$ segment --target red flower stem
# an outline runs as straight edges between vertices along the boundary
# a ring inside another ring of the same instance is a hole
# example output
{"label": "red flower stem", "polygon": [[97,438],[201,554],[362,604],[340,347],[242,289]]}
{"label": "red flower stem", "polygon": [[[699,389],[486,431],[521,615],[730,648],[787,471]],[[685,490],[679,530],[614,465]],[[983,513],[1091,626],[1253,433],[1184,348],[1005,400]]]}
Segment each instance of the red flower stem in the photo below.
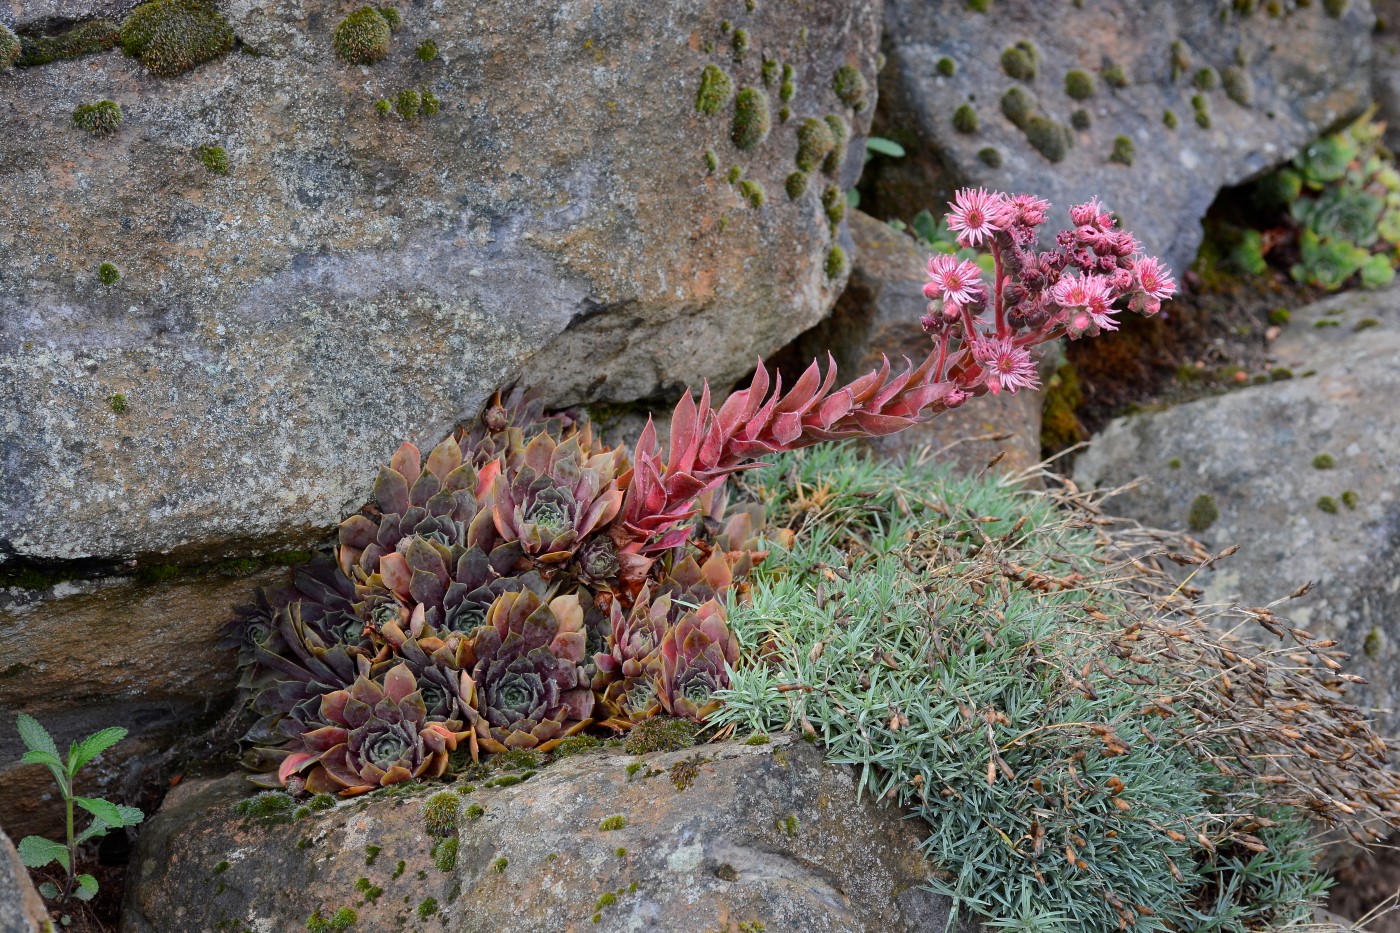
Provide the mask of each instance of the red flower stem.
{"label": "red flower stem", "polygon": [[994,237],[990,243],[994,264],[994,303],[996,335],[1000,339],[1006,336],[1003,297],[1003,265],[1001,249]]}

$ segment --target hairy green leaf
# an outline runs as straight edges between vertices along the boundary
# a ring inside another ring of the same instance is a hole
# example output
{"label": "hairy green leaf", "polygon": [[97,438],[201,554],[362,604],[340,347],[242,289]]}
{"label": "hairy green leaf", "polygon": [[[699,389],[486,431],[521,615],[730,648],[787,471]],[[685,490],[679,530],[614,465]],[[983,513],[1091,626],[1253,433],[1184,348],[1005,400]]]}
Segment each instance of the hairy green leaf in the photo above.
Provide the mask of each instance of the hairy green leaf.
{"label": "hairy green leaf", "polygon": [[30,868],[41,868],[57,860],[66,871],[70,869],[69,854],[65,846],[41,836],[25,836],[18,845],[17,850],[23,864]]}
{"label": "hairy green leaf", "polygon": [[108,727],[78,742],[70,751],[69,760],[69,769],[75,772],[97,756],[122,740],[127,734],[127,729],[119,727]]}
{"label": "hairy green leaf", "polygon": [[53,739],[44,727],[32,717],[24,713],[20,713],[17,717],[16,725],[22,740],[29,750],[48,752],[55,759],[59,759],[59,751]]}
{"label": "hairy green leaf", "polygon": [[82,901],[90,901],[98,892],[98,883],[95,877],[90,874],[81,874],[77,876],[78,887],[73,895]]}

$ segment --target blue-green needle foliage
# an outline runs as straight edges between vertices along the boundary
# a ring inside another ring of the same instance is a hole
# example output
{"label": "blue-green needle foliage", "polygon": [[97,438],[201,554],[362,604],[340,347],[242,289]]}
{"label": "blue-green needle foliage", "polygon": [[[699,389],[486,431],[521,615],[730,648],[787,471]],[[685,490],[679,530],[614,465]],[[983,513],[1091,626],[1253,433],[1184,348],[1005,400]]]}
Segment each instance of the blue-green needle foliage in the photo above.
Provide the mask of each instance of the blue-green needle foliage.
{"label": "blue-green needle foliage", "polygon": [[1145,679],[1155,672],[1108,653],[1085,610],[1114,614],[1112,591],[1023,586],[1026,571],[1058,578],[1072,572],[1095,575],[1093,538],[1048,502],[995,478],[956,479],[937,469],[864,460],[848,447],[822,447],[783,457],[742,479],[781,523],[800,528],[791,551],[775,549],[754,582],[751,601],[729,607],[744,658],[765,661],[740,666],[711,725],[735,724],[742,733],[800,728],[822,741],[830,761],[857,767],[863,793],[897,801],[926,819],[934,888],[953,897],[959,909],[989,916],[991,927],[1031,931],[1150,930],[1188,929],[1242,932],[1308,915],[1320,891],[1299,821],[1277,812],[1275,836],[1263,836],[1266,854],[1206,852],[1195,839],[1222,829],[1209,807],[1216,773],[1169,737],[1192,724],[1167,708],[1161,718],[1143,716]]}

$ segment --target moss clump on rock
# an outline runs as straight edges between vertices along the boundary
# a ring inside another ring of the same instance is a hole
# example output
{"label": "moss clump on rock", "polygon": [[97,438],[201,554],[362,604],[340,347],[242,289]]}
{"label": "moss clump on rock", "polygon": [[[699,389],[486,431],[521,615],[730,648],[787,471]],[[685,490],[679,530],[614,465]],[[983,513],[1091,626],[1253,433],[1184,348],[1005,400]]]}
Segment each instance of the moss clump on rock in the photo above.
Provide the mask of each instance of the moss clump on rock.
{"label": "moss clump on rock", "polygon": [[404,121],[411,121],[418,116],[422,108],[422,96],[419,91],[412,89],[404,89],[397,93],[394,104],[395,111]]}
{"label": "moss clump on rock", "polygon": [[1228,98],[1242,107],[1251,107],[1253,98],[1253,85],[1248,73],[1244,68],[1237,66],[1230,66],[1221,71],[1221,84]]}
{"label": "moss clump on rock", "polygon": [[1036,106],[1035,96],[1020,87],[1012,87],[1005,92],[1000,101],[1000,108],[1003,115],[1015,126],[1024,130],[1027,125]]}
{"label": "moss clump on rock", "polygon": [[1035,48],[1031,43],[1023,41],[1007,48],[1001,53],[1000,62],[1003,71],[1010,77],[1016,80],[1029,82],[1036,78],[1038,71],[1038,54]]}
{"label": "moss clump on rock", "polygon": [[1177,116],[1173,110],[1169,109],[1163,113],[1163,123],[1165,127],[1171,130],[1177,129],[1179,125],[1179,121]]}
{"label": "moss clump on rock", "polygon": [[458,818],[462,809],[461,797],[452,791],[442,791],[431,796],[423,806],[424,829],[432,836],[440,838],[451,835],[456,832]]}
{"label": "moss clump on rock", "polygon": [[1069,132],[1065,126],[1042,114],[1036,114],[1030,117],[1024,130],[1027,140],[1040,154],[1053,163],[1058,163],[1065,158],[1071,143]]}
{"label": "moss clump on rock", "polygon": [[1076,130],[1085,131],[1091,127],[1092,123],[1089,113],[1085,109],[1081,108],[1072,112],[1071,117],[1071,124]]}
{"label": "moss clump on rock", "polygon": [[1339,510],[1336,502],[1331,496],[1324,496],[1319,497],[1316,504],[1319,510],[1329,514],[1336,514]]}
{"label": "moss clump on rock", "polygon": [[977,132],[979,128],[979,118],[976,110],[970,103],[963,103],[955,109],[952,120],[955,130],[963,134],[972,134]]}
{"label": "moss clump on rock", "polygon": [[436,60],[439,56],[439,51],[435,42],[431,39],[424,40],[417,48],[416,53],[419,60],[425,63]]}
{"label": "moss clump on rock", "polygon": [[845,160],[850,134],[849,126],[844,118],[838,114],[828,114],[825,118],[825,122],[831,133],[833,144],[822,163],[822,172],[835,177]]}
{"label": "moss clump on rock", "polygon": [[838,245],[834,245],[828,253],[825,263],[824,270],[828,279],[835,280],[845,275],[849,267],[849,261],[843,249]]}
{"label": "moss clump on rock", "polygon": [[797,127],[798,148],[796,155],[796,165],[802,172],[814,171],[823,161],[835,144],[830,126],[824,119],[808,118]]}
{"label": "moss clump on rock", "polygon": [[1340,18],[1350,9],[1350,0],[1323,0],[1323,6],[1326,13],[1333,18]]}
{"label": "moss clump on rock", "polygon": [[833,73],[832,87],[837,97],[848,106],[859,109],[863,106],[868,92],[868,87],[865,79],[857,67],[849,65],[843,65]]}
{"label": "moss clump on rock", "polygon": [[744,179],[739,186],[739,192],[749,203],[755,209],[761,208],[766,202],[766,192],[761,182],[753,179]]}
{"label": "moss clump on rock", "polygon": [[1217,87],[1218,77],[1217,72],[1212,68],[1206,67],[1198,70],[1193,77],[1193,84],[1199,90],[1208,92],[1213,90]]}
{"label": "moss clump on rock", "polygon": [[1085,71],[1078,69],[1073,69],[1066,73],[1064,82],[1066,94],[1072,99],[1081,101],[1092,97],[1094,92],[1094,84],[1091,76]]}
{"label": "moss clump on rock", "polygon": [[846,197],[839,187],[832,185],[824,189],[821,198],[824,210],[830,223],[834,226],[838,224],[844,219],[846,207]]}
{"label": "moss clump on rock", "polygon": [[80,105],[73,112],[72,119],[75,125],[81,129],[96,136],[104,136],[114,134],[122,122],[122,111],[118,104],[109,99]]}
{"label": "moss clump on rock", "polygon": [[377,112],[382,115],[388,115],[392,109],[392,104],[388,99],[382,98],[376,101],[374,106]]}
{"label": "moss clump on rock", "polygon": [[98,279],[100,283],[106,286],[111,286],[117,284],[122,278],[120,271],[116,265],[110,262],[104,262],[98,266]]}
{"label": "moss clump on rock", "polygon": [[982,163],[990,168],[996,169],[1001,167],[1003,163],[1003,157],[1000,151],[994,147],[988,146],[978,150],[977,156]]}
{"label": "moss clump on rock", "polygon": [[397,33],[402,27],[403,22],[401,13],[397,7],[386,6],[377,8],[392,32]]}
{"label": "moss clump on rock", "polygon": [[707,115],[715,115],[727,105],[733,95],[733,84],[729,74],[717,65],[709,64],[702,71],[701,80],[696,99],[696,110]]}
{"label": "moss clump on rock", "polygon": [[1198,126],[1204,129],[1209,129],[1212,125],[1208,102],[1204,96],[1199,94],[1192,97],[1191,101],[1194,113],[1194,119]]}
{"label": "moss clump on rock", "polygon": [[204,0],[152,0],[135,8],[123,22],[119,33],[123,52],[139,60],[151,73],[161,77],[174,77],[225,54],[234,47],[234,34],[228,22],[211,2]]}
{"label": "moss clump on rock", "polygon": [[695,746],[699,725],[688,720],[664,716],[659,716],[645,720],[628,732],[623,748],[629,755],[642,755],[654,752],[678,751]]}
{"label": "moss clump on rock", "polygon": [[1212,526],[1219,517],[1219,511],[1213,498],[1205,494],[1200,494],[1192,501],[1187,518],[1189,529],[1195,532],[1203,532]]}
{"label": "moss clump on rock", "polygon": [[199,158],[209,172],[221,175],[227,175],[229,171],[229,161],[226,149],[218,145],[203,145],[197,150]]}
{"label": "moss clump on rock", "polygon": [[946,55],[938,59],[936,66],[938,73],[945,77],[952,77],[956,72],[956,64],[954,60]]}
{"label": "moss clump on rock", "polygon": [[21,43],[16,34],[4,23],[0,23],[0,71],[12,68],[21,55]]}
{"label": "moss clump on rock", "polygon": [[75,26],[56,36],[24,37],[20,39],[20,54],[15,64],[20,67],[31,67],[44,65],[54,61],[71,59],[112,49],[120,44],[119,27],[107,19],[97,19]]}
{"label": "moss clump on rock", "polygon": [[731,43],[733,54],[736,61],[742,59],[750,47],[750,39],[748,31],[742,27],[733,31]]}
{"label": "moss clump on rock", "polygon": [[1135,157],[1135,145],[1132,139],[1125,135],[1117,135],[1114,140],[1112,149],[1109,160],[1129,167],[1133,164]]}
{"label": "moss clump on rock", "polygon": [[337,55],[347,63],[367,65],[381,60],[388,55],[392,31],[389,23],[380,11],[366,5],[346,16],[334,29],[332,35],[332,44]]}
{"label": "moss clump on rock", "polygon": [[707,148],[704,154],[704,162],[707,170],[707,174],[713,174],[718,168],[719,163],[717,155],[712,148]]}
{"label": "moss clump on rock", "polygon": [[805,192],[807,187],[808,178],[807,174],[801,171],[795,171],[787,177],[784,187],[790,200],[796,200],[802,196]]}
{"label": "moss clump on rock", "polygon": [[731,137],[736,147],[742,150],[751,150],[762,144],[767,138],[771,130],[771,119],[768,95],[760,87],[744,87],[735,97],[735,110],[731,133]]}
{"label": "moss clump on rock", "polygon": [[1114,62],[1102,68],[1101,77],[1105,84],[1115,90],[1126,88],[1128,84],[1127,74],[1122,66]]}

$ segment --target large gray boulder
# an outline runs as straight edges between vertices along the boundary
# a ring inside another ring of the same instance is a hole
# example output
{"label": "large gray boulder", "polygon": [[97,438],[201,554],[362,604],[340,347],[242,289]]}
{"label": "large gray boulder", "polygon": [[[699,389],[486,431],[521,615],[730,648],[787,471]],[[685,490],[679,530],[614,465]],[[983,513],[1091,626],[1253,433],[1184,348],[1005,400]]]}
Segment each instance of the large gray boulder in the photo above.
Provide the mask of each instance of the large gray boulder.
{"label": "large gray boulder", "polygon": [[347,906],[357,914],[354,930],[448,929],[462,933],[549,933],[564,930],[750,931],[820,933],[944,931],[950,902],[923,889],[931,869],[918,850],[922,825],[870,800],[856,801],[856,772],[824,765],[818,748],[779,735],[769,744],[726,743],[639,757],[604,750],[567,758],[508,788],[477,787],[463,797],[458,827],[455,865],[434,864],[433,839],[425,830],[421,804],[440,786],[401,795],[363,797],[280,824],[236,819],[230,808],[248,789],[238,776],[178,789],[143,830],[129,876],[121,933],[211,933],[223,929],[302,930],[313,910],[326,917]]}
{"label": "large gray boulder", "polygon": [[1292,321],[1272,348],[1278,364],[1294,377],[1112,422],[1075,465],[1076,482],[1112,488],[1142,476],[1150,481],[1108,501],[1109,510],[1157,527],[1185,528],[1194,521],[1195,534],[1214,550],[1239,543],[1240,552],[1192,581],[1205,587],[1207,600],[1239,599],[1254,606],[1284,597],[1309,580],[1318,584],[1310,594],[1277,610],[1306,629],[1339,639],[1352,656],[1350,669],[1371,682],[1353,695],[1363,703],[1383,709],[1380,732],[1393,735],[1400,727],[1400,680],[1394,675],[1400,652],[1400,409],[1391,402],[1400,391],[1400,290],[1343,294],[1292,313]]}
{"label": "large gray boulder", "polygon": [[52,930],[52,924],[42,901],[30,878],[28,870],[24,867],[12,842],[4,832],[0,830],[0,933],[37,933],[46,928]]}
{"label": "large gray boulder", "polygon": [[[1193,260],[1202,235],[1199,221],[1221,187],[1236,184],[1288,159],[1325,129],[1364,108],[1369,100],[1372,14],[1368,2],[1256,4],[1203,3],[1198,0],[1117,0],[1071,5],[1022,0],[996,0],[981,14],[964,0],[888,0],[885,7],[887,65],[880,76],[880,131],[909,143],[909,158],[883,164],[875,190],[877,215],[906,217],[924,206],[940,211],[956,186],[968,184],[1035,193],[1062,208],[1099,195],[1143,241],[1148,251],[1164,257],[1179,273]],[[1036,102],[1021,130],[1001,111],[1002,97],[1014,87],[1032,95]],[[977,131],[960,133],[954,126],[956,111],[964,104],[976,111]],[[1090,97],[1075,100],[1067,92],[1066,75],[1082,71]],[[1130,165],[1112,159],[1118,136],[1131,145]],[[1198,96],[1210,126],[1197,125],[1192,99]],[[1045,156],[1061,142],[1069,143],[1060,162]],[[1089,119],[1088,129],[1072,128],[1076,109]],[[978,153],[994,149],[1000,167],[989,166]],[[1020,42],[1031,46],[1007,57],[1013,79],[1001,59]],[[1163,125],[1167,110],[1175,116],[1176,129]],[[1023,64],[1033,54],[1034,78]]]}
{"label": "large gray boulder", "polygon": [[[293,546],[319,536],[369,492],[374,470],[404,439],[431,446],[506,382],[537,384],[552,402],[618,403],[673,394],[706,378],[723,386],[827,312],[846,276],[827,255],[849,236],[829,224],[820,201],[823,183],[849,189],[858,174],[873,99],[879,0],[800,7],[770,2],[722,13],[703,0],[611,0],[578,8],[534,0],[405,7],[387,59],[371,66],[345,64],[332,52],[332,30],[353,5],[324,9],[264,0],[233,0],[223,5],[240,45],[228,55],[174,78],[157,78],[117,51],[0,74],[0,523],[0,553],[35,559],[207,558]],[[847,158],[796,202],[784,196],[802,118],[842,114],[854,133]],[[695,106],[704,67],[723,67],[735,87],[762,87],[767,57],[770,131],[734,141],[732,101],[708,117]],[[113,136],[95,137],[73,125],[74,107],[106,98],[121,104],[125,118]],[[375,105],[422,89],[441,99],[441,112],[406,120]],[[837,98],[832,75],[847,66],[872,86],[858,108]],[[791,119],[779,122],[781,64],[792,66]],[[229,174],[206,170],[199,147],[224,146]],[[759,208],[755,189],[728,182],[731,167],[767,193]],[[116,285],[98,281],[102,262],[119,267]],[[415,50],[432,39],[439,57],[421,62]]]}

